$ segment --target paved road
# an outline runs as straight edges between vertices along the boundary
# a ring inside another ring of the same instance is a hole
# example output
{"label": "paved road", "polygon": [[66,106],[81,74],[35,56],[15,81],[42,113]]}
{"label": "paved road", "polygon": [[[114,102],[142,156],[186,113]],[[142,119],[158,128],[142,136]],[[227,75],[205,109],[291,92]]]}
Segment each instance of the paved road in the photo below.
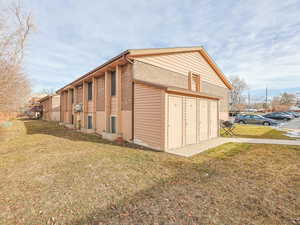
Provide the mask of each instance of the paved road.
{"label": "paved road", "polygon": [[299,129],[300,131],[300,117],[298,118],[296,118],[288,122],[284,123],[281,127],[281,128],[288,129],[294,129],[298,130]]}

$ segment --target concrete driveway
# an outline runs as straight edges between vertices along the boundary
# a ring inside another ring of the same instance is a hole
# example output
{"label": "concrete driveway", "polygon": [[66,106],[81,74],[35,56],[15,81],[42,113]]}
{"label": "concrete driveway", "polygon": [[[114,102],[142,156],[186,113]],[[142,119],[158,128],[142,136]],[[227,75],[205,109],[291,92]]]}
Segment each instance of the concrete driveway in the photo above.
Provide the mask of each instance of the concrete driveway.
{"label": "concrete driveway", "polygon": [[228,138],[218,137],[220,138],[210,139],[212,140],[203,141],[202,143],[193,145],[189,145],[181,148],[168,150],[166,152],[177,155],[186,157],[190,157],[205,151],[209,149],[217,147],[223,144],[232,142],[237,143],[261,144],[266,144],[287,145],[291,145],[300,146],[300,140],[291,140],[269,139],[247,138]]}

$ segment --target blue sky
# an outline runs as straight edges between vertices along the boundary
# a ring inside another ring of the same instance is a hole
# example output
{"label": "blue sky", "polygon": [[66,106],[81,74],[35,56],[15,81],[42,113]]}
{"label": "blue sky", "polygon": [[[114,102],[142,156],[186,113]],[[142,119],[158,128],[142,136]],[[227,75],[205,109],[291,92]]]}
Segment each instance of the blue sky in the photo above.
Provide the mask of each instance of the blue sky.
{"label": "blue sky", "polygon": [[244,0],[240,1],[236,0],[217,1],[213,0],[163,0],[130,0],[124,1],[106,0],[23,0],[24,7],[32,11],[37,28],[29,41],[29,46],[27,50],[25,68],[34,86],[34,91],[39,91],[44,88],[55,90],[68,83],[126,49],[131,48],[166,47],[203,45],[227,76],[238,75],[244,78],[248,82],[253,93],[259,95],[266,85],[275,93],[283,91],[300,91],[300,0]]}

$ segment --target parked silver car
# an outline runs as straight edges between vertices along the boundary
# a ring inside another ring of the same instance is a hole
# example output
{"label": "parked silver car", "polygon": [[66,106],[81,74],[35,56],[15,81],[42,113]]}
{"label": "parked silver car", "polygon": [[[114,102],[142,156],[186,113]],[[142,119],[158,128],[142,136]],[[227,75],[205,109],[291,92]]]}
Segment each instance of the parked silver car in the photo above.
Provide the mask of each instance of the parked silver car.
{"label": "parked silver car", "polygon": [[268,126],[272,125],[273,126],[279,125],[279,122],[275,120],[263,117],[264,116],[258,115],[237,115],[235,118],[235,123],[246,124],[256,124]]}

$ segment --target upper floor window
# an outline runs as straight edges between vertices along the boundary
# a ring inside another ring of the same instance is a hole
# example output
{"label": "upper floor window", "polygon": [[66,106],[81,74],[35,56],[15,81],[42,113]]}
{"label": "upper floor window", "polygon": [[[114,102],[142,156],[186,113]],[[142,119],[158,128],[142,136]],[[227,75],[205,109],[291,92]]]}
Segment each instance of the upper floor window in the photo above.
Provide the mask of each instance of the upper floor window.
{"label": "upper floor window", "polygon": [[88,100],[92,100],[92,82],[88,82]]}
{"label": "upper floor window", "polygon": [[74,101],[74,90],[72,88],[71,93],[71,102],[73,105]]}
{"label": "upper floor window", "polygon": [[116,94],[116,73],[117,72],[113,71],[111,73],[111,96],[115,96]]}

